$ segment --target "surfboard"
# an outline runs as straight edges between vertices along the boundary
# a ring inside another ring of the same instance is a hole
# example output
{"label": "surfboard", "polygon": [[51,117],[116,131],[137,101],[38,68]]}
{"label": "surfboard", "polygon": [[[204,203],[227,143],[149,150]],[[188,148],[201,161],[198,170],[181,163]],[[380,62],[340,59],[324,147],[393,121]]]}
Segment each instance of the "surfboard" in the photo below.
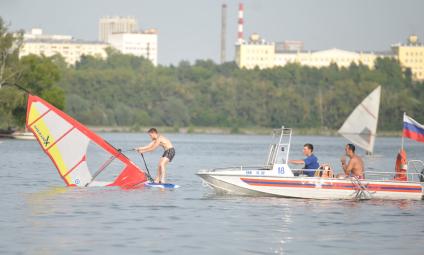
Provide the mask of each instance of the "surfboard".
{"label": "surfboard", "polygon": [[145,185],[147,187],[160,188],[171,189],[175,189],[180,187],[180,186],[175,184],[169,183],[158,183],[146,182]]}

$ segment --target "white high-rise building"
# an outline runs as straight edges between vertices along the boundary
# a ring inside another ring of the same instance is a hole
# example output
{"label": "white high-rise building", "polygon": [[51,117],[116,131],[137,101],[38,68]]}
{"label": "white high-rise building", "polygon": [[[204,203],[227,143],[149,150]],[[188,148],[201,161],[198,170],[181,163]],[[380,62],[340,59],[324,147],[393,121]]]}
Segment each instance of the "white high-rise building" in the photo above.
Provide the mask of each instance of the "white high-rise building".
{"label": "white high-rise building", "polygon": [[138,31],[138,29],[137,20],[133,17],[124,17],[116,16],[112,17],[106,16],[108,17],[104,17],[100,18],[99,23],[99,41],[106,42],[108,42],[109,35],[113,33],[133,33]]}
{"label": "white high-rise building", "polygon": [[48,57],[59,54],[64,58],[67,64],[72,65],[79,61],[82,55],[88,55],[105,59],[107,56],[105,49],[110,46],[105,43],[84,41],[75,39],[69,35],[49,35],[43,34],[42,30],[38,28],[32,29],[31,33],[25,33],[23,37],[23,45],[19,52],[19,57],[21,57],[32,54],[41,56],[42,55]]}
{"label": "white high-rise building", "polygon": [[158,51],[158,39],[157,30],[151,29],[143,32],[135,33],[114,33],[110,34],[107,42],[112,46],[124,54],[131,54],[137,56],[142,56],[151,61],[155,66],[157,65]]}

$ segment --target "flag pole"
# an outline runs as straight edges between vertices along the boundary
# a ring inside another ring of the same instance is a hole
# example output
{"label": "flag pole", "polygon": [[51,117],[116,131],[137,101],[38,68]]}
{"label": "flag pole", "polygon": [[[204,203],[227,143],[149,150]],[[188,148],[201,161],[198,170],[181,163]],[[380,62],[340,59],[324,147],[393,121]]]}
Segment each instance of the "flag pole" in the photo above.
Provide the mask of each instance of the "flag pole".
{"label": "flag pole", "polygon": [[402,126],[402,137],[401,146],[401,150],[403,150],[404,146],[404,137],[403,130],[404,126],[403,128],[404,123],[403,125],[405,118],[406,114],[405,111],[403,115]]}

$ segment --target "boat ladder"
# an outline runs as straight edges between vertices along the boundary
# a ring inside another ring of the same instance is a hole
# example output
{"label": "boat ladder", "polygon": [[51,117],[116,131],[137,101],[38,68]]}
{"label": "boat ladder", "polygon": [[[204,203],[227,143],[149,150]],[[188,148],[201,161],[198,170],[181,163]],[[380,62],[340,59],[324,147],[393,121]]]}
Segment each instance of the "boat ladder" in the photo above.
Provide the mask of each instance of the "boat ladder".
{"label": "boat ladder", "polygon": [[361,181],[359,178],[355,177],[354,176],[351,180],[352,184],[354,185],[355,191],[355,200],[368,200],[372,198],[372,194],[371,193],[367,188]]}

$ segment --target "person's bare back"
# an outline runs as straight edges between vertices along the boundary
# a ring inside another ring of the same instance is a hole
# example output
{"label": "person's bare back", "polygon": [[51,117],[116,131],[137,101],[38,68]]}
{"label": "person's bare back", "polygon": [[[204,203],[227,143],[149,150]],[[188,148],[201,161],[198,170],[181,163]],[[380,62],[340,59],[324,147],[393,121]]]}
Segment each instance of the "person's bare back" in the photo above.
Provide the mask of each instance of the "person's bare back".
{"label": "person's bare back", "polygon": [[158,144],[162,147],[163,147],[164,150],[167,150],[173,148],[173,146],[169,139],[168,139],[165,137],[161,135],[160,134],[156,140],[160,143]]}

